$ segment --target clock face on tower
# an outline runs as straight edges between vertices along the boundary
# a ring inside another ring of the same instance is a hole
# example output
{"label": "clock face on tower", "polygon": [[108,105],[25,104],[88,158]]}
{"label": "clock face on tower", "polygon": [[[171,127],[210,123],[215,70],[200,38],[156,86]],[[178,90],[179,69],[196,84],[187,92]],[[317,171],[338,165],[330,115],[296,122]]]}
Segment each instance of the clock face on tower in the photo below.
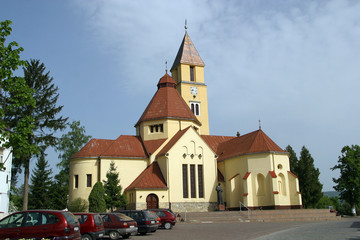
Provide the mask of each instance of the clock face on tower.
{"label": "clock face on tower", "polygon": [[192,95],[197,95],[198,91],[197,87],[190,87],[190,91]]}

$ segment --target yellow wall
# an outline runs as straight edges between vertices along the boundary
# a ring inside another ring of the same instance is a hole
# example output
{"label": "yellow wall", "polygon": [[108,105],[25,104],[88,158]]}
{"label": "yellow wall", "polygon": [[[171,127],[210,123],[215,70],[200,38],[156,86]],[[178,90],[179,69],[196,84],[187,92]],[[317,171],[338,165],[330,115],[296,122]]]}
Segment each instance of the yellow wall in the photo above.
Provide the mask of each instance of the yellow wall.
{"label": "yellow wall", "polygon": [[[148,140],[152,140],[170,138],[174,136],[178,131],[186,128],[190,126],[194,126],[198,128],[200,127],[199,125],[191,121],[182,120],[162,119],[163,120],[158,120],[148,121],[142,122],[138,128],[139,128],[139,133],[143,140],[147,141]],[[157,124],[163,124],[163,132],[153,133],[150,132],[150,127],[151,125],[155,125]]]}
{"label": "yellow wall", "polygon": [[[204,67],[194,66],[194,81],[190,81],[190,65],[184,64],[180,64],[177,68],[172,71],[172,76],[177,83],[177,89],[190,108],[190,102],[196,102],[200,104],[200,116],[197,116],[198,120],[200,121],[202,125],[200,128],[200,134],[209,135],[209,124],[208,111],[207,90],[207,86],[205,85],[204,74]],[[197,95],[192,95],[190,91],[190,87],[197,87],[198,91]]]}
{"label": "yellow wall", "polygon": [[[93,158],[94,159],[84,159],[80,158],[78,159],[72,159],[70,162],[70,172],[69,195],[69,200],[71,201],[79,197],[87,200],[90,193],[93,187],[86,187],[86,174],[92,174],[92,186],[97,182],[98,178],[98,160]],[[111,161],[114,161],[116,169],[119,174],[120,184],[122,186],[123,190],[132,183],[139,174],[146,168],[148,163],[148,159],[101,159],[101,181],[106,180],[106,174],[109,170]],[[79,175],[79,187],[77,188],[74,187],[74,175]]]}
{"label": "yellow wall", "polygon": [[[217,184],[217,172],[215,154],[207,145],[194,129],[190,128],[181,138],[169,151],[167,156],[163,156],[157,159],[157,160],[169,187],[169,198],[170,202],[216,202],[217,200],[215,188]],[[182,165],[187,163],[188,167],[188,180],[189,198],[183,198],[183,186]],[[190,164],[195,164],[196,198],[191,198],[190,169]],[[203,165],[203,175],[204,197],[199,199],[198,185],[198,165]],[[190,158],[193,153],[194,157]],[[185,158],[182,156],[186,154]],[[201,157],[199,159],[200,153]]]}
{"label": "yellow wall", "polygon": [[[288,173],[290,170],[288,154],[264,153],[254,154],[241,156],[218,163],[218,165],[225,175],[226,195],[227,208],[239,207],[239,200],[249,207],[270,206],[284,206],[301,205],[301,197],[299,197],[298,188],[298,179]],[[241,179],[245,176],[246,172],[251,172],[247,179]],[[274,171],[277,177],[272,177],[269,171]]]}

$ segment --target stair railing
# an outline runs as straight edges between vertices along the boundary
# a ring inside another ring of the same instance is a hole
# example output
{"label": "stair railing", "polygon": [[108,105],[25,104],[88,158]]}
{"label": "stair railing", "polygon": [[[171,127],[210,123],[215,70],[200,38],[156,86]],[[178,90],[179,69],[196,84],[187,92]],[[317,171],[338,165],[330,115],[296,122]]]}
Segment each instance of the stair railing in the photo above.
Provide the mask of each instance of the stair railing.
{"label": "stair railing", "polygon": [[251,210],[244,204],[240,201],[239,200],[240,211],[242,211],[242,207],[246,208],[248,213],[248,218],[250,221],[250,212]]}

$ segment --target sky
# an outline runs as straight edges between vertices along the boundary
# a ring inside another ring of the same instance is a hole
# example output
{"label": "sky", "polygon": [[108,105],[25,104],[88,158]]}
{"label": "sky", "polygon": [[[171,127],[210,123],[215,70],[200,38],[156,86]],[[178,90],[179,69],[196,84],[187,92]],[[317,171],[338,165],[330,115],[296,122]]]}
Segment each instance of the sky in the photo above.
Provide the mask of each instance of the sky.
{"label": "sky", "polygon": [[[157,89],[156,84],[165,73],[166,65],[170,69],[185,33],[184,24],[187,19],[187,31],[205,64],[205,80],[208,92],[210,135],[235,136],[237,131],[244,134],[257,130],[261,119],[261,129],[282,148],[291,145],[299,157],[303,145],[309,150],[320,173],[320,181],[323,185],[323,191],[332,191],[334,184],[331,178],[339,176],[339,172],[329,169],[337,164],[342,148],[347,145],[360,144],[360,114],[359,110],[360,65],[360,1],[352,0],[297,0],[280,1],[270,0],[211,1],[207,0],[152,1],[92,0],[0,0],[0,21],[11,19],[13,31],[9,40],[18,42],[24,50],[20,57],[25,60],[38,59],[43,62],[59,89],[58,105],[64,105],[62,115],[69,117],[70,122],[78,119],[92,138],[115,139],[121,135],[136,135],[134,126]],[[48,160],[56,173],[57,153],[50,150]]]}

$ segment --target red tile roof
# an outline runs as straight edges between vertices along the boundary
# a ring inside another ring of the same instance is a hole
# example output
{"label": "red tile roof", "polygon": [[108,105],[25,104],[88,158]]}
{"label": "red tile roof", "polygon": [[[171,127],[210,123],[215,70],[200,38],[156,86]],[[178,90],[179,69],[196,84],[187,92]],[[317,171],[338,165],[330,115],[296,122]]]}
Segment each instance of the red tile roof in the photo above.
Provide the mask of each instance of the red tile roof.
{"label": "red tile roof", "polygon": [[133,157],[140,158],[147,158],[147,155],[141,141],[141,138],[137,136],[121,135],[114,141],[113,142],[109,148],[100,155],[103,157],[126,157],[135,158]]}
{"label": "red tile roof", "polygon": [[142,122],[151,120],[162,119],[174,119],[187,120],[195,122],[200,125],[201,124],[190,109],[187,104],[178,92],[175,87],[168,84],[176,82],[166,73],[159,81],[159,87],[157,91],[150,102],[135,126],[139,125]]}
{"label": "red tile roof", "polygon": [[108,157],[131,158],[147,158],[147,154],[142,144],[140,137],[135,136],[121,135],[115,140],[92,139],[78,152],[71,158],[79,158]]}
{"label": "red tile roof", "polygon": [[71,157],[73,158],[96,157],[96,158],[100,156],[102,152],[103,152],[112,144],[114,140],[98,139],[91,139],[88,143],[75,154]]}
{"label": "red tile roof", "polygon": [[201,135],[201,136],[204,140],[215,153],[217,153],[217,149],[220,143],[222,143],[230,140],[236,137],[225,136],[221,136],[207,135]]}
{"label": "red tile roof", "polygon": [[161,171],[157,162],[154,162],[146,168],[126,189],[124,190],[126,191],[134,189],[167,189],[167,185]]}
{"label": "red tile roof", "polygon": [[184,134],[186,132],[191,128],[189,127],[186,128],[177,132],[172,138],[160,151],[157,155],[158,156],[156,157],[161,156],[167,153],[172,147]]}
{"label": "red tile roof", "polygon": [[155,140],[151,140],[143,141],[146,151],[149,155],[154,153],[166,140],[167,139],[159,139]]}
{"label": "red tile roof", "polygon": [[200,56],[189,36],[186,31],[183,40],[181,44],[176,57],[172,66],[171,71],[181,63],[198,66],[205,66],[205,65]]}
{"label": "red tile roof", "polygon": [[246,154],[254,153],[271,152],[287,152],[282,149],[274,142],[260,129],[260,130],[255,131],[242,136],[236,137],[228,141],[219,144],[218,149],[217,147],[218,161]]}

